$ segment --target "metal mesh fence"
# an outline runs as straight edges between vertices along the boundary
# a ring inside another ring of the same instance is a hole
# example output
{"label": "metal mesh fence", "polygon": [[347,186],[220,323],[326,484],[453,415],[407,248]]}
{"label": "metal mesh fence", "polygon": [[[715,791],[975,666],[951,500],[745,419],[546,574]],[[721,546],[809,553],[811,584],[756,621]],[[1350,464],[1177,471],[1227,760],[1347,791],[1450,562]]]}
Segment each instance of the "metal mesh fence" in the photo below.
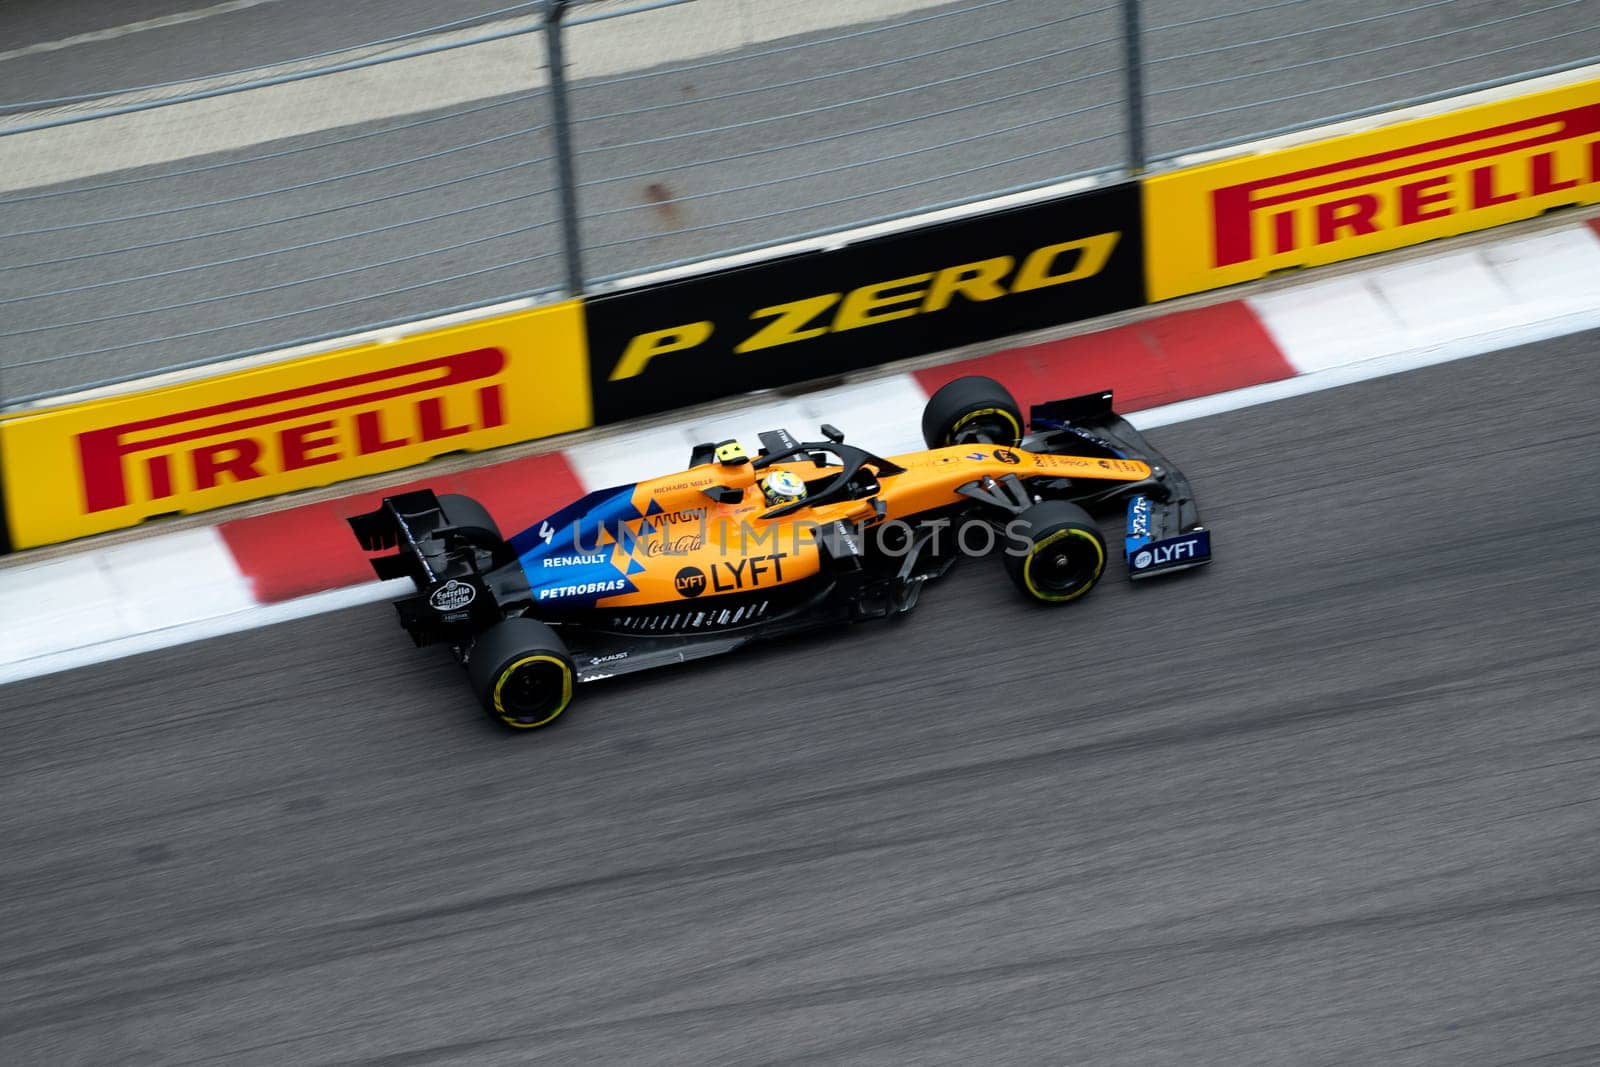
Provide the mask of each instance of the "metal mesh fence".
{"label": "metal mesh fence", "polygon": [[1589,62],[1600,53],[1600,4],[1593,0],[1297,0],[1225,0],[1214,7],[1185,0],[1146,0],[1142,22],[1149,150],[1156,159],[1309,126]]}
{"label": "metal mesh fence", "polygon": [[[0,326],[5,394],[9,398],[295,343],[551,288],[560,276],[547,96],[538,34],[525,34],[501,44],[522,54],[523,83],[517,92],[350,125],[301,133],[304,101],[285,109],[284,137],[47,186],[0,192]],[[106,122],[163,118],[184,104]],[[197,106],[239,105],[246,94],[202,102]],[[315,92],[317,79],[291,84]],[[85,122],[60,132],[92,131]]]}
{"label": "metal mesh fence", "polygon": [[[569,124],[554,130],[542,4],[485,2],[467,12],[276,66],[248,65],[166,84],[146,80],[125,92],[53,93],[0,106],[0,402],[23,399],[564,288],[571,267],[562,220],[575,222],[585,287],[596,289],[624,276],[1065,180],[1135,169],[1129,85],[1141,85],[1143,150],[1154,159],[1580,63],[1600,54],[1600,0],[1232,0],[1146,0],[1138,6],[1142,63],[1129,79],[1128,0],[873,0],[804,4],[782,0],[598,0],[570,5],[562,28]],[[563,192],[556,154],[570,145],[575,183]]]}
{"label": "metal mesh fence", "polygon": [[176,366],[270,346],[279,346],[517,294],[553,284],[558,249],[544,90],[329,139],[322,135],[148,174],[91,179],[66,189],[8,194],[0,202],[5,227],[0,232],[0,338],[8,355],[5,376],[9,394]]}
{"label": "metal mesh fence", "polygon": [[[842,27],[647,70],[591,79],[573,88],[573,122],[587,274],[597,280],[843,227],[1118,165],[1125,155],[1121,102],[1121,45],[1116,4],[1054,4],[1015,0],[981,0],[916,12],[878,25]],[[600,25],[572,36],[573,61],[607,45]],[[655,35],[667,38],[693,10],[667,10],[637,18],[656,22]]]}

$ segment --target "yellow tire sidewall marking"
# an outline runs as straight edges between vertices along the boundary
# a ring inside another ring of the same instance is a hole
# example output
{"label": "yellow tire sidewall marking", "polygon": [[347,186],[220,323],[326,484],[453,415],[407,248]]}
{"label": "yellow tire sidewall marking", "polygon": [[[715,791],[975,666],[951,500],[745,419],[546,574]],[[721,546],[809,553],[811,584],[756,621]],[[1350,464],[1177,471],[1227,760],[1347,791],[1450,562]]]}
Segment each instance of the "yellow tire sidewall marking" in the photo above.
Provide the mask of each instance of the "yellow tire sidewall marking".
{"label": "yellow tire sidewall marking", "polygon": [[[573,673],[569,665],[559,657],[545,654],[535,654],[518,659],[500,671],[492,694],[495,711],[502,721],[513,728],[528,729],[546,725],[560,715],[569,704],[573,694]],[[510,718],[505,711],[501,697],[503,687],[516,670],[528,664],[541,662],[554,664],[561,669],[563,677],[563,688],[561,700],[551,713],[537,722],[521,722]]]}
{"label": "yellow tire sidewall marking", "polygon": [[1017,419],[1012,413],[1002,408],[992,407],[971,411],[958,420],[948,433],[946,443],[953,443],[955,437],[963,427],[977,418],[988,415],[997,415],[1003,418],[1010,424],[1014,431],[1011,441],[1005,443],[1008,447],[1012,447],[1023,438],[1022,428]]}
{"label": "yellow tire sidewall marking", "polygon": [[[1068,602],[1081,596],[1093,586],[1103,571],[1106,562],[1104,548],[1100,540],[1083,529],[1068,528],[1054,532],[1032,546],[1023,567],[1023,577],[1028,590],[1037,599],[1054,603]],[[1035,585],[1031,572],[1032,565],[1041,550],[1067,537],[1075,537],[1086,541],[1094,547],[1098,558],[1098,563],[1086,581],[1075,589],[1063,594],[1051,594],[1045,592]]]}

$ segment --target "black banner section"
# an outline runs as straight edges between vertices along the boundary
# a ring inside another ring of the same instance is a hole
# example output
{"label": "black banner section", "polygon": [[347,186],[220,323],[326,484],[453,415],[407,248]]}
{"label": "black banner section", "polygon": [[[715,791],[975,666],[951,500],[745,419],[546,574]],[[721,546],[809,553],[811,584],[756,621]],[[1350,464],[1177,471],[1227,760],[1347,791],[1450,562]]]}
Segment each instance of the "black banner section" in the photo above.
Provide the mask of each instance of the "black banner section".
{"label": "black banner section", "polygon": [[752,390],[794,383],[1141,306],[1145,301],[1140,189],[1129,183],[873,239],[834,250],[811,252],[586,301],[586,315],[595,422],[606,423]]}

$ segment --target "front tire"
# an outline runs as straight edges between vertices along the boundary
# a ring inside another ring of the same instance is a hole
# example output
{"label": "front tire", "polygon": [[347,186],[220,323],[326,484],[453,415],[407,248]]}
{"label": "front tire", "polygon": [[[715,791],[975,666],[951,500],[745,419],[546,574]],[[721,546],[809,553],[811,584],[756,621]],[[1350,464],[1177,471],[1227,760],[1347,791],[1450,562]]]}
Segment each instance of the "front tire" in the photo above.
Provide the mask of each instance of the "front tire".
{"label": "front tire", "polygon": [[1019,552],[1016,544],[1008,547],[1005,562],[1011,577],[1024,594],[1041,603],[1060,604],[1073,601],[1088,593],[1103,575],[1107,559],[1105,542],[1093,518],[1082,508],[1069,502],[1056,500],[1041,502],[1025,510],[1019,517],[1028,525],[1020,531],[1027,540],[1026,552]]}
{"label": "front tire", "polygon": [[923,438],[930,449],[974,442],[981,436],[997,446],[1016,447],[1023,437],[1023,419],[1017,402],[1002,384],[990,377],[966,376],[953,380],[940,388],[927,400],[922,419]]}
{"label": "front tire", "polygon": [[468,679],[483,708],[497,721],[513,729],[531,729],[549,725],[565,711],[573,696],[576,680],[575,668],[560,637],[547,625],[536,620],[518,617],[500,622],[483,633],[474,644],[467,661]]}

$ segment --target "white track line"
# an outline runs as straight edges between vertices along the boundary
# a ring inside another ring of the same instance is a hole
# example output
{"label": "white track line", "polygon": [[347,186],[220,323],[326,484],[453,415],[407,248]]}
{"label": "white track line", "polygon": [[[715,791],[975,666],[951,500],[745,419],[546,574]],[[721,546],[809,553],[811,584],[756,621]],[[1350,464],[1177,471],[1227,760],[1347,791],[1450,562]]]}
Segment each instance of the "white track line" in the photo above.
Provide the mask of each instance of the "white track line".
{"label": "white track line", "polygon": [[1247,299],[1288,361],[1300,372],[1296,377],[1148,409],[1129,417],[1141,429],[1167,425],[1545,340],[1600,327],[1600,238],[1585,224],[1514,238],[1451,253],[1383,266]]}
{"label": "white track line", "polygon": [[276,0],[225,0],[209,6],[86,32],[62,39],[40,42],[7,51],[0,51],[0,62],[90,44],[99,43],[150,30],[166,28],[280,1]]}
{"label": "white track line", "polygon": [[1600,305],[1600,238],[1586,225],[1577,225],[1315,281],[1247,299],[1291,365],[1302,374],[1337,368],[1396,353],[1444,350],[1460,342],[1472,347],[1485,338],[1516,337],[1524,330],[1539,331],[1544,323],[1587,314]]}
{"label": "white track line", "polygon": [[1340,367],[1332,367],[1287,379],[1165,405],[1130,414],[1129,421],[1142,430],[1186,422],[1359,382],[1383,377],[1600,328],[1600,307],[1545,322],[1511,327],[1490,334],[1382,356]]}
{"label": "white track line", "polygon": [[17,663],[0,665],[0,685],[76,669],[131,656],[192,643],[380,601],[398,599],[414,591],[408,578],[387,582],[374,582],[320,593],[271,605],[259,605],[226,614],[146,632],[117,637],[95,644],[49,653]]}

